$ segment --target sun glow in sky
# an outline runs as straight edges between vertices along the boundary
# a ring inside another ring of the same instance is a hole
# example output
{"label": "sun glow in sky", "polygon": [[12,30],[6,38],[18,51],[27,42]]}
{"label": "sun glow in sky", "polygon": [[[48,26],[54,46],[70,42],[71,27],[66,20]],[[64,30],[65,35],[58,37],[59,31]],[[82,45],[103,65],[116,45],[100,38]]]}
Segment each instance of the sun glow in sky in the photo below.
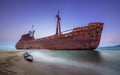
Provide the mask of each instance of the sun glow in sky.
{"label": "sun glow in sky", "polygon": [[61,23],[61,27],[62,31],[70,29],[74,27],[85,26],[90,22],[104,22],[104,27],[101,39],[100,46],[104,46],[115,45],[120,44],[120,34],[119,36],[120,30],[120,6],[120,1],[118,0],[0,0],[0,48],[1,48],[6,45],[12,45],[12,47],[14,47],[17,41],[20,39],[21,35],[26,33],[30,30],[32,25],[34,25],[35,33],[35,38],[38,38],[47,36],[55,34],[56,22],[56,15],[59,8],[60,11]]}

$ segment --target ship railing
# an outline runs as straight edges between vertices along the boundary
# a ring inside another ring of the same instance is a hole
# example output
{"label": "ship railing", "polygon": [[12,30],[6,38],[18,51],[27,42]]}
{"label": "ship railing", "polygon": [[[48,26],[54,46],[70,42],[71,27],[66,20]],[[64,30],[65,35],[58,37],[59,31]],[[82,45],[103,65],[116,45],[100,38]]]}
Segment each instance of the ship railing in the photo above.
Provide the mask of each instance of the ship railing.
{"label": "ship railing", "polygon": [[73,29],[69,29],[69,30],[62,31],[62,34],[68,33],[72,31],[73,31]]}
{"label": "ship railing", "polygon": [[62,34],[68,33],[78,29],[85,28],[87,28],[87,26],[83,26],[79,27],[75,27],[72,29],[67,30],[63,31],[62,30]]}

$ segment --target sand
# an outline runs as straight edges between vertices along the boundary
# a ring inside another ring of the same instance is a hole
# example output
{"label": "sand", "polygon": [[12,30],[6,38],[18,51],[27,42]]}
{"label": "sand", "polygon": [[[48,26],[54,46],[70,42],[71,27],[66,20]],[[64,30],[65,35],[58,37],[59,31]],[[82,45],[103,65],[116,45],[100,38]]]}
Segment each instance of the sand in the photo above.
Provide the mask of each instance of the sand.
{"label": "sand", "polygon": [[0,75],[8,75],[12,74],[11,75],[16,73],[8,69],[8,67],[15,65],[14,64],[14,62],[16,62],[20,60],[19,56],[17,56],[17,51],[8,51],[0,50]]}

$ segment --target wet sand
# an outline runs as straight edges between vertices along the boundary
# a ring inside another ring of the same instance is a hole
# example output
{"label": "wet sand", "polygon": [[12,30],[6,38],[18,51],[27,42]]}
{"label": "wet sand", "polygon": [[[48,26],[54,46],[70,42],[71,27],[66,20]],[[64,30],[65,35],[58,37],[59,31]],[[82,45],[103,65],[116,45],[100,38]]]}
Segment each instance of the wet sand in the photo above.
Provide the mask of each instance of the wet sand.
{"label": "wet sand", "polygon": [[[92,62],[93,64],[85,62],[77,62],[73,60],[70,60],[65,58],[61,58],[57,56],[52,56],[40,51],[27,51],[28,52],[32,55],[34,59],[33,62],[29,62],[24,59],[23,55],[26,51],[1,51],[0,49],[0,75],[107,75],[105,74],[113,75],[117,75],[116,71],[112,71],[111,69],[107,69],[105,66],[105,65]],[[112,73],[109,73],[110,72]]]}

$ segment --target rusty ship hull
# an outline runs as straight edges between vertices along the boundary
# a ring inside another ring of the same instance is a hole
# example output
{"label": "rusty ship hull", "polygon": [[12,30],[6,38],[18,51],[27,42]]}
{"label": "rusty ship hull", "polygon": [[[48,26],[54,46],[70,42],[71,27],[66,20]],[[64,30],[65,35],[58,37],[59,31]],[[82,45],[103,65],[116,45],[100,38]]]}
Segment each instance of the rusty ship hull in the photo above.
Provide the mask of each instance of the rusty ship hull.
{"label": "rusty ship hull", "polygon": [[63,34],[61,31],[60,26],[60,18],[58,14],[57,16],[58,20],[57,21],[56,33],[57,34],[46,37],[37,39],[34,38],[34,31],[29,31],[29,33],[27,34],[22,35],[20,40],[17,42],[16,47],[18,49],[42,49],[57,50],[92,50],[96,49],[99,45],[100,40],[103,28],[103,23],[97,22],[90,23],[86,26],[82,27],[79,27],[71,29],[71,31],[67,33]]}

